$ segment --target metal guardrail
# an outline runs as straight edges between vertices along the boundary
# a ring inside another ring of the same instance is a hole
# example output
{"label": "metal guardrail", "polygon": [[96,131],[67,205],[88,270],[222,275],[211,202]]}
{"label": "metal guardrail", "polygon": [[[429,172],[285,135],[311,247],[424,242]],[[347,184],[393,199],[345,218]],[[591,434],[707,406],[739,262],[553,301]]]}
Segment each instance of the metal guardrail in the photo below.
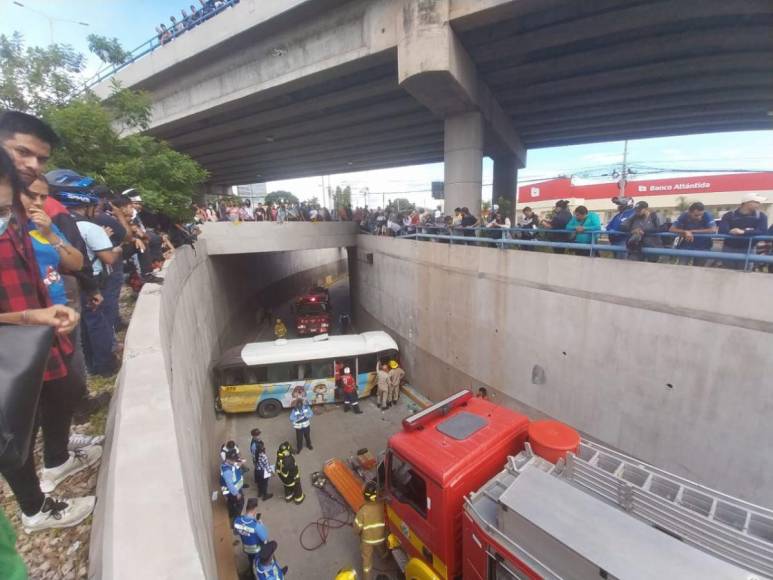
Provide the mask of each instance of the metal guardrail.
{"label": "metal guardrail", "polygon": [[[547,234],[558,236],[568,236],[576,233],[570,230],[468,227],[418,226],[409,226],[413,231],[397,236],[401,239],[430,240],[464,244],[489,245],[501,248],[514,247],[534,247],[568,249],[589,252],[591,257],[599,257],[599,252],[610,252],[614,254],[626,254],[630,252],[624,243],[618,244],[609,243],[609,235],[626,238],[631,234],[624,232],[608,231],[580,232],[591,237],[590,243],[581,243],[570,241],[554,241],[542,239],[526,239],[517,237],[518,233],[533,236]],[[752,264],[773,264],[773,254],[755,254],[757,243],[764,241],[773,241],[773,236],[769,235],[746,236],[747,246],[744,252],[733,252],[714,250],[698,250],[643,247],[641,253],[645,256],[668,256],[673,257],[707,259],[736,262],[743,262],[743,269],[747,272]],[[722,234],[693,234],[695,238],[728,239],[738,240],[738,236]],[[678,238],[679,234],[668,232],[660,232],[646,235],[667,238]],[[486,237],[485,232],[500,233],[499,237]],[[440,231],[445,233],[426,233],[429,231]],[[607,239],[607,244],[600,241],[602,237]],[[510,238],[505,237],[506,233],[512,234]]]}
{"label": "metal guardrail", "polygon": [[109,64],[99,70],[91,77],[84,82],[80,92],[87,91],[129,65],[158,48],[165,45],[189,31],[212,17],[237,4],[241,0],[225,0],[223,4],[206,11],[202,8],[196,12],[196,18],[190,17],[186,20],[181,20],[184,27],[182,31],[177,31],[167,28],[170,34],[170,40],[162,44],[160,35],[155,35],[128,53],[128,57],[124,62],[116,64]]}

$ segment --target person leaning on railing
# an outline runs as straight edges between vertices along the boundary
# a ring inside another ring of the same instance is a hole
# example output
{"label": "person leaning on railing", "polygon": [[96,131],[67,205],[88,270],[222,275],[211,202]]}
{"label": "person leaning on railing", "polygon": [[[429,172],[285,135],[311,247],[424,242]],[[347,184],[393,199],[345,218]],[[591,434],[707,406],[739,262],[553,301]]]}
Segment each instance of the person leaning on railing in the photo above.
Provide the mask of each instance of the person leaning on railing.
{"label": "person leaning on railing", "polygon": [[[670,228],[670,232],[678,234],[677,249],[684,250],[710,251],[713,244],[712,238],[708,236],[696,236],[693,234],[713,234],[717,232],[717,227],[713,215],[705,209],[704,203],[696,202],[689,206],[688,210],[680,215]],[[678,263],[686,265],[692,260],[694,266],[703,266],[706,262],[706,258],[679,257]]]}
{"label": "person leaning on railing", "polygon": [[[567,224],[566,229],[573,232],[572,241],[584,244],[590,244],[594,241],[593,238],[594,232],[601,232],[601,222],[598,214],[589,212],[586,206],[578,206],[574,211],[572,219]],[[591,250],[576,249],[572,251],[576,255],[592,256]]]}
{"label": "person leaning on railing", "polygon": [[[754,242],[749,238],[767,234],[768,220],[767,215],[761,211],[761,204],[767,202],[766,198],[754,193],[748,193],[742,197],[740,206],[736,209],[725,214],[719,222],[719,233],[733,237],[724,239],[723,252],[746,253],[754,250]],[[731,269],[745,269],[745,263],[741,260],[724,260],[724,266]]]}
{"label": "person leaning on railing", "polygon": [[641,261],[658,262],[658,256],[645,256],[642,251],[643,248],[663,248],[663,243],[659,235],[661,228],[660,220],[656,212],[651,210],[646,201],[639,201],[634,207],[635,213],[630,217],[621,221],[619,230],[630,234],[626,243],[629,253],[629,259]]}

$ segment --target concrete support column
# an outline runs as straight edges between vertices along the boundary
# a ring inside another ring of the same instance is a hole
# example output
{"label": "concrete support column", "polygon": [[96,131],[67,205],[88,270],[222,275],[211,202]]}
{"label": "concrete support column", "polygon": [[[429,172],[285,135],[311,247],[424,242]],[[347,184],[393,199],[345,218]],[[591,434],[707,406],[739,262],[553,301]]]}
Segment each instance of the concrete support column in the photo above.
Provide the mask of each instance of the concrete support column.
{"label": "concrete support column", "polygon": [[499,204],[500,197],[509,202],[509,207],[506,215],[510,218],[514,226],[514,217],[516,202],[517,161],[514,155],[508,155],[507,154],[492,157],[494,163],[493,170],[492,205]]}
{"label": "concrete support column", "polygon": [[473,214],[479,216],[481,207],[482,167],[484,128],[484,121],[481,112],[470,112],[447,117],[445,121],[444,150],[445,210],[448,214],[456,207],[468,207]]}

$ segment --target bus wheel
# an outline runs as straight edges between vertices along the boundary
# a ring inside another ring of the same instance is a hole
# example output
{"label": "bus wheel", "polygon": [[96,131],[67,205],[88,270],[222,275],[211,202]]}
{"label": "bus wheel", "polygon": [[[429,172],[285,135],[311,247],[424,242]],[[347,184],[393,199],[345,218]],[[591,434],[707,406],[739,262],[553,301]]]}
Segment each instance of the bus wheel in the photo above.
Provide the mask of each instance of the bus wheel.
{"label": "bus wheel", "polygon": [[278,415],[282,408],[280,401],[273,399],[268,399],[263,401],[258,405],[257,412],[260,417],[265,418],[272,418]]}

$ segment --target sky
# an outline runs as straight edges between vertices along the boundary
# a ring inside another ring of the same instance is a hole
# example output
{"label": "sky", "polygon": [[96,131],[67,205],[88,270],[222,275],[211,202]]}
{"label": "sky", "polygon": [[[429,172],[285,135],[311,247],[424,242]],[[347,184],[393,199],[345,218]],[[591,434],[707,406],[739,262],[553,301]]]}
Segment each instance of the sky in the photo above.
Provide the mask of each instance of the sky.
{"label": "sky", "polygon": [[[191,0],[181,2],[166,0],[18,0],[19,6],[12,0],[0,0],[0,35],[20,31],[29,45],[48,45],[51,41],[69,44],[82,53],[88,54],[86,36],[92,33],[117,38],[127,50],[138,47],[154,35],[154,27],[162,21],[168,24],[170,14],[179,17],[179,11],[191,4]],[[750,132],[684,136],[630,141],[628,147],[628,162],[633,165],[670,169],[729,171],[737,169],[773,171],[773,131]],[[443,181],[443,164],[426,165],[271,182],[267,184],[268,191],[281,190],[291,191],[301,199],[320,198],[323,186],[351,186],[354,196],[353,202],[367,201],[369,205],[378,205],[395,197],[406,197],[421,205],[433,205],[429,192],[432,181]],[[623,153],[623,141],[533,150],[528,152],[527,166],[518,173],[518,184],[555,177],[560,174],[573,176],[576,183],[603,181],[613,165],[621,163]],[[492,163],[488,158],[483,160],[483,199],[491,197]],[[93,56],[88,59],[87,73],[96,72],[101,64]],[[372,193],[367,200],[358,193],[366,188]],[[656,177],[667,177],[682,174],[673,170]],[[642,173],[642,177],[652,178],[653,174]]]}

